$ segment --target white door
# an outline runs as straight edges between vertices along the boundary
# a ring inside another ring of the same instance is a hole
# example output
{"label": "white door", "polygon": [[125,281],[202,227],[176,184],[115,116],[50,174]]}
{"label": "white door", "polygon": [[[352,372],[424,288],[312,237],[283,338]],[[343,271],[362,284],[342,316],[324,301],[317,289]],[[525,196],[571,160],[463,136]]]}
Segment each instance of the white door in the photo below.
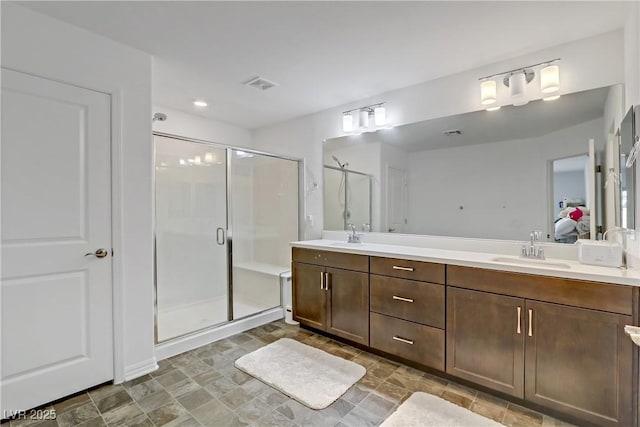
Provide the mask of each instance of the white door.
{"label": "white door", "polygon": [[[11,411],[30,408],[113,379],[110,169],[110,95],[2,69],[1,226],[1,280],[1,409],[6,416]],[[101,247],[108,254],[103,257],[92,255]]]}
{"label": "white door", "polygon": [[406,231],[407,217],[407,175],[406,171],[387,166],[387,232],[403,233]]}
{"label": "white door", "polygon": [[596,167],[595,144],[593,139],[589,139],[589,156],[588,163],[586,167],[587,185],[587,207],[590,212],[590,238],[594,240],[597,238],[598,213],[596,205],[598,194],[597,196],[596,179]]}

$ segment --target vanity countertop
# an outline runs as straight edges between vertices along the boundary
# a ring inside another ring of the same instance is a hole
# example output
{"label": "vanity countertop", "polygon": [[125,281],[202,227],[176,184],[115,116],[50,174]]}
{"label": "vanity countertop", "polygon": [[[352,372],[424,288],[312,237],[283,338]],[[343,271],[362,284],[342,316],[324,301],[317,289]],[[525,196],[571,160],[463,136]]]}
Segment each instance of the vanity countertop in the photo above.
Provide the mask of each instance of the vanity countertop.
{"label": "vanity countertop", "polygon": [[640,270],[604,267],[581,264],[577,261],[561,259],[536,260],[532,259],[521,259],[517,255],[511,256],[489,253],[442,249],[374,243],[361,243],[357,244],[324,239],[320,240],[299,241],[290,243],[292,247],[331,251],[391,258],[401,258],[411,260],[481,268],[582,280],[636,286],[640,287]]}

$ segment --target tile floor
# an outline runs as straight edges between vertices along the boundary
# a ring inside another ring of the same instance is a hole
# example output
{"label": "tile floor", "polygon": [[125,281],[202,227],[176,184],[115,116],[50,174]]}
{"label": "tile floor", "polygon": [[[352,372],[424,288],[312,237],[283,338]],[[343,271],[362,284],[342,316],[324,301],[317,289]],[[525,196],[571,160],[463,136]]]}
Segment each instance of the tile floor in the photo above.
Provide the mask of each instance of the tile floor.
{"label": "tile floor", "polygon": [[[176,427],[274,426],[281,427],[312,426],[317,427],[376,426],[392,413],[413,391],[422,391],[434,394],[508,426],[570,426],[563,422],[508,402],[359,350],[305,330],[277,321],[205,346],[160,362],[160,370],[120,385],[104,385],[47,406],[56,409],[57,420],[37,422],[18,420],[3,423],[4,427],[44,427],[153,426]],[[288,337],[358,363],[367,368],[367,374],[345,394],[328,408],[318,411],[307,408],[272,388],[236,369],[233,365],[233,360],[282,337]]]}

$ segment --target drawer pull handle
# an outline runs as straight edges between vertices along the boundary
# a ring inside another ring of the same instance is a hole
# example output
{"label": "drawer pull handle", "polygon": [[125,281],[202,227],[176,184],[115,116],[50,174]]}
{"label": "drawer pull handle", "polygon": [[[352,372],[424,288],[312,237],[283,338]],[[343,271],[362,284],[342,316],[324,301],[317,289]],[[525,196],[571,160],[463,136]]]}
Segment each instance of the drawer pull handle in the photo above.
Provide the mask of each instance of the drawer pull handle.
{"label": "drawer pull handle", "polygon": [[517,315],[518,319],[517,324],[517,334],[521,334],[521,308],[519,305],[517,308]]}
{"label": "drawer pull handle", "polygon": [[392,298],[395,300],[397,300],[405,302],[413,303],[414,301],[414,299],[406,298],[394,295],[393,296]]}
{"label": "drawer pull handle", "polygon": [[528,311],[529,316],[528,329],[528,336],[531,337],[533,336],[532,329],[532,323],[533,311],[534,310],[530,309]]}
{"label": "drawer pull handle", "polygon": [[393,336],[392,339],[398,341],[411,345],[415,344],[414,343],[414,342],[415,341],[411,340],[396,336]]}
{"label": "drawer pull handle", "polygon": [[410,267],[405,267],[393,265],[392,269],[393,268],[395,270],[409,271],[412,272],[414,271],[414,268]]}
{"label": "drawer pull handle", "polygon": [[320,289],[323,290],[324,290],[324,285],[325,279],[324,272],[320,272],[321,279],[320,282]]}

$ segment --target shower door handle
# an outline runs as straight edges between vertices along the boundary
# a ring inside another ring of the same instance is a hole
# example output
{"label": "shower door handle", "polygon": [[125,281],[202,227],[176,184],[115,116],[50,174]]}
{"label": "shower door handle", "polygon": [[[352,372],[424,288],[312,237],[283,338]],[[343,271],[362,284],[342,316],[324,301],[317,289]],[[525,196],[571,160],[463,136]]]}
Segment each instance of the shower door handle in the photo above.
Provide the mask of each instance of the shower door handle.
{"label": "shower door handle", "polygon": [[225,243],[225,232],[223,228],[218,227],[216,231],[216,234],[217,244],[222,245],[226,244]]}

